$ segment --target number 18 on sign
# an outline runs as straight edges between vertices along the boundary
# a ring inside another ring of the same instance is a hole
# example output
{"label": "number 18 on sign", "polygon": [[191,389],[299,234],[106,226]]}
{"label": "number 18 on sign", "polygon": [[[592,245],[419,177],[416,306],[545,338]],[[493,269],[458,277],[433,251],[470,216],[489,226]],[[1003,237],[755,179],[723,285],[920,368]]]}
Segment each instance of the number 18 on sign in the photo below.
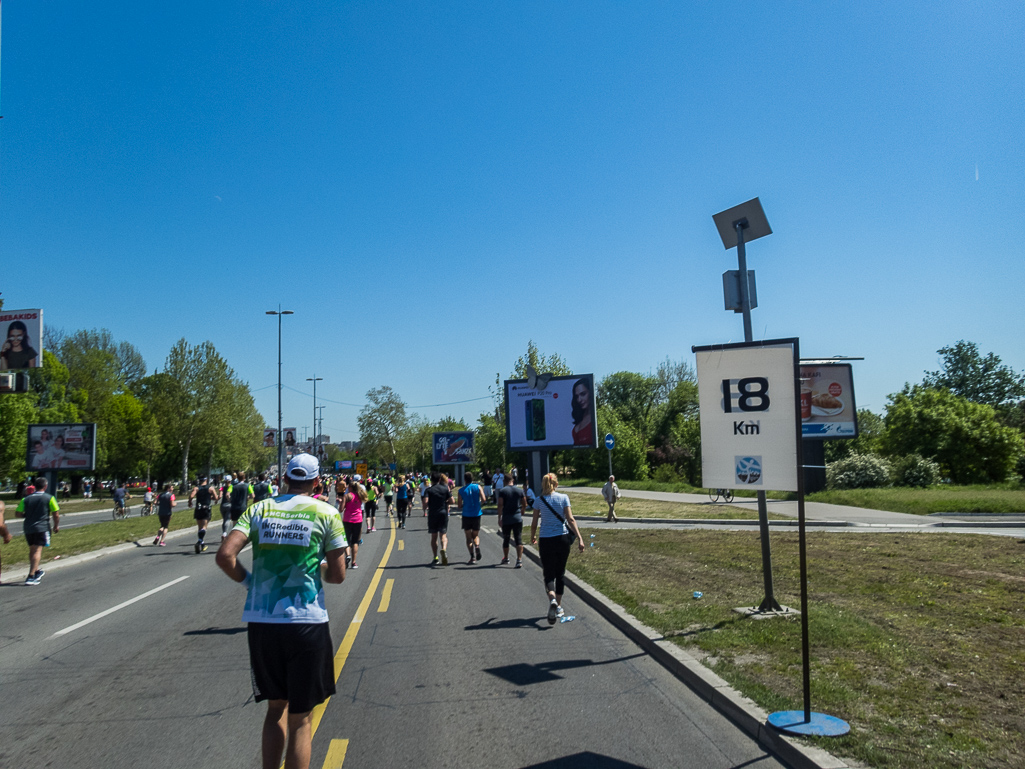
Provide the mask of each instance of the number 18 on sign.
{"label": "number 18 on sign", "polygon": [[794,346],[784,339],[775,342],[695,348],[698,378],[702,455],[702,483],[709,488],[797,491],[797,449]]}

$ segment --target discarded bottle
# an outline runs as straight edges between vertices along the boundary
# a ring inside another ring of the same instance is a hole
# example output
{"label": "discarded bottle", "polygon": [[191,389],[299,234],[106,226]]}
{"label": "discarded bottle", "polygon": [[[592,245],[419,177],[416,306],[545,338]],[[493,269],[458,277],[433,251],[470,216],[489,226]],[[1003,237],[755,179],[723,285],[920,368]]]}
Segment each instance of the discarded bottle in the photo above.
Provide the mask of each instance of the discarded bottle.
{"label": "discarded bottle", "polygon": [[560,623],[564,623],[569,622],[575,620],[575,615],[567,615],[569,616],[564,616],[560,619]]}
{"label": "discarded bottle", "polygon": [[592,539],[593,539],[597,536],[595,534],[591,534],[590,537]]}
{"label": "discarded bottle", "polygon": [[703,593],[700,591],[694,591],[693,594],[693,598],[696,599],[700,599],[703,597]]}

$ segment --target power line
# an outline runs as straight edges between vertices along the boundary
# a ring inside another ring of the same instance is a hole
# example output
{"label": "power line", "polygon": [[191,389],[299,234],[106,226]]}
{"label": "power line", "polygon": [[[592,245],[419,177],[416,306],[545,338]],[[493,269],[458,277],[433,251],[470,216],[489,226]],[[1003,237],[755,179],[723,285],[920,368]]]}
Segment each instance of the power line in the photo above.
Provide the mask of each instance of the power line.
{"label": "power line", "polygon": [[[406,408],[413,409],[417,409],[456,405],[478,401],[492,399],[492,395],[452,402],[413,406],[406,406]],[[363,408],[366,404],[356,404],[332,400],[322,396],[317,399],[328,402],[357,408]],[[286,385],[282,385],[283,388],[312,398],[312,394]],[[261,390],[268,388],[260,388]]]}

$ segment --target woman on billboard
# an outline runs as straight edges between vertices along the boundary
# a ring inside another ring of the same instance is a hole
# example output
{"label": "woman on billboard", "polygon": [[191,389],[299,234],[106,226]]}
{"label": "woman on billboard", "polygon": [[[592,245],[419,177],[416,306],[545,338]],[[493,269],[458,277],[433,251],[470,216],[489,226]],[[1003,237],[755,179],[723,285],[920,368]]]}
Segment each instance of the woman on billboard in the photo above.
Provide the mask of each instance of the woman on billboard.
{"label": "woman on billboard", "polygon": [[0,370],[14,370],[38,367],[38,353],[32,348],[25,323],[19,320],[14,320],[9,325],[7,331],[7,337],[0,349]]}
{"label": "woman on billboard", "polygon": [[593,432],[592,403],[592,393],[588,380],[580,379],[573,386],[572,412],[573,426],[572,434],[574,445],[591,445]]}

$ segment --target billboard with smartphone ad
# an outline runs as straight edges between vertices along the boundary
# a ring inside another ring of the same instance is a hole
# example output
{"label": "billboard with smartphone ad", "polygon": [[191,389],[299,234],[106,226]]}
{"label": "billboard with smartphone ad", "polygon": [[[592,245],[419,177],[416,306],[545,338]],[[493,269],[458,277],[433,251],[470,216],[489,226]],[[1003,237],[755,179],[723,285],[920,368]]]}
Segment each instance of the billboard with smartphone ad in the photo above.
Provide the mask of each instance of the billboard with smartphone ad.
{"label": "billboard with smartphone ad", "polygon": [[22,370],[42,366],[42,310],[38,309],[0,311],[0,371]]}
{"label": "billboard with smartphone ad", "polygon": [[90,471],[95,469],[96,425],[92,423],[80,423],[76,424],[38,424],[28,425],[28,442],[27,467],[29,471],[48,470],[73,470]]}
{"label": "billboard with smartphone ad", "polygon": [[597,447],[597,425],[593,374],[555,377],[537,376],[532,384],[527,380],[508,380],[504,381],[506,414],[507,448],[515,451],[554,450]]}
{"label": "billboard with smartphone ad", "polygon": [[858,436],[852,369],[850,364],[801,365],[801,406],[802,436],[807,439],[825,439],[854,438]]}
{"label": "billboard with smartphone ad", "polygon": [[474,432],[459,431],[461,432],[433,432],[433,464],[451,464],[456,465],[473,463],[474,442]]}

